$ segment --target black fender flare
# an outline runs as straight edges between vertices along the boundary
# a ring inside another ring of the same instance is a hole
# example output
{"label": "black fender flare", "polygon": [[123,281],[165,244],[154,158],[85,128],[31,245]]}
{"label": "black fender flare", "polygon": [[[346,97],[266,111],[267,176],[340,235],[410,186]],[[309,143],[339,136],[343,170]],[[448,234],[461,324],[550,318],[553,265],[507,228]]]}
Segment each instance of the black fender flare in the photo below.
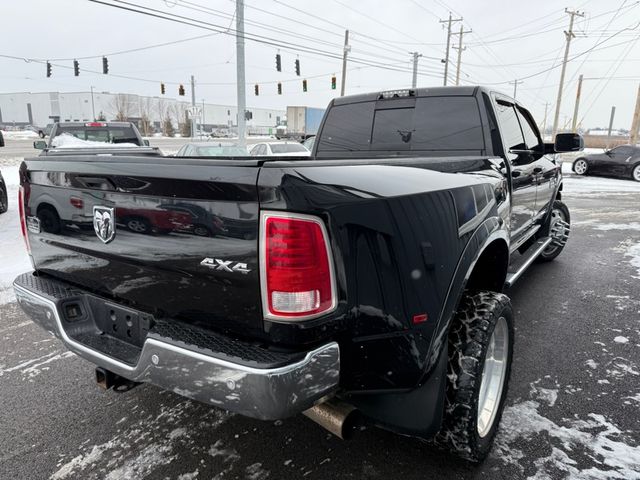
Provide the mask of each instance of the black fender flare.
{"label": "black fender flare", "polygon": [[425,373],[415,389],[403,392],[392,392],[376,395],[352,395],[348,399],[380,427],[397,433],[429,439],[439,431],[443,417],[448,355],[448,345],[447,338],[452,319],[465,287],[482,253],[492,244],[497,241],[504,241],[507,249],[509,236],[503,221],[500,217],[489,217],[473,232],[459,260],[447,293],[446,299],[439,318],[429,352],[429,358],[426,364]]}
{"label": "black fender flare", "polygon": [[462,297],[466,285],[480,257],[488,247],[496,241],[505,243],[505,248],[509,249],[509,233],[503,219],[497,216],[493,216],[488,218],[480,225],[476,229],[467,243],[459,259],[451,281],[439,316],[429,352],[430,352],[425,368],[425,375],[428,375],[437,363],[443,348],[446,348],[448,332],[456,309]]}

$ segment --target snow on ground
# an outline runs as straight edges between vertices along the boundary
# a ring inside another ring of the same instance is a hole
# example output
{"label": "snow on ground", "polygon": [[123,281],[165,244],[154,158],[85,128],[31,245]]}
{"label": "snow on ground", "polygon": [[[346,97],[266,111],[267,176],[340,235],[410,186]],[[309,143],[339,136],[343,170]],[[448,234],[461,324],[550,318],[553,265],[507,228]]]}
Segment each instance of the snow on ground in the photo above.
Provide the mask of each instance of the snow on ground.
{"label": "snow on ground", "polygon": [[19,179],[17,166],[2,169],[3,176],[7,185],[9,205],[9,210],[5,213],[0,215],[0,305],[15,301],[12,285],[13,280],[20,274],[32,269],[21,233],[17,202]]}
{"label": "snow on ground", "polygon": [[571,163],[565,161],[562,165],[562,170],[564,177],[564,185],[563,194],[571,196],[587,196],[592,197],[605,196],[614,193],[625,195],[636,193],[640,193],[640,183],[629,179],[614,178],[595,176],[579,176],[573,173]]}
{"label": "snow on ground", "polygon": [[[161,412],[156,417],[148,415],[137,421],[122,422],[127,426],[107,442],[95,445],[83,444],[76,456],[70,459],[61,459],[57,466],[58,470],[51,476],[51,480],[61,480],[79,478],[88,480],[101,478],[109,480],[143,478],[161,471],[163,466],[173,462],[178,456],[174,448],[178,446],[199,449],[198,438],[193,438],[200,430],[212,431],[231,418],[232,414],[216,409],[209,410],[202,416],[196,433],[180,426],[193,412],[194,403],[188,399],[170,407],[163,407]],[[208,453],[213,456],[222,456],[224,463],[237,461],[240,457],[232,451],[218,448],[221,444],[217,442],[212,448],[215,453]],[[188,479],[197,477],[197,471],[182,477]],[[146,444],[143,449],[138,448],[141,443]]]}
{"label": "snow on ground", "polygon": [[640,242],[630,246],[626,252],[624,253],[625,257],[630,257],[629,261],[633,267],[637,269],[638,276],[634,278],[640,278]]}
{"label": "snow on ground", "polygon": [[[21,374],[23,379],[32,379],[51,368],[51,363],[75,356],[74,352],[67,351],[63,352],[59,351],[54,351],[40,357],[28,360],[11,367],[5,367],[4,365],[0,365],[0,376],[17,371]],[[27,322],[27,324],[31,324],[31,322]]]}
{"label": "snow on ground", "polygon": [[[640,478],[640,449],[629,436],[629,432],[621,430],[609,419],[602,415],[594,413],[588,414],[586,420],[576,416],[555,421],[545,417],[543,413],[551,408],[556,401],[557,389],[541,389],[535,382],[532,386],[530,398],[505,409],[494,449],[491,455],[498,460],[514,466],[524,474],[527,455],[526,443],[545,442],[550,446],[549,456],[531,460],[526,467],[535,469],[535,474],[528,479],[570,478],[575,480],[622,479]],[[589,459],[590,467],[581,470],[577,466],[577,460]],[[555,395],[550,395],[549,391],[554,391]]]}

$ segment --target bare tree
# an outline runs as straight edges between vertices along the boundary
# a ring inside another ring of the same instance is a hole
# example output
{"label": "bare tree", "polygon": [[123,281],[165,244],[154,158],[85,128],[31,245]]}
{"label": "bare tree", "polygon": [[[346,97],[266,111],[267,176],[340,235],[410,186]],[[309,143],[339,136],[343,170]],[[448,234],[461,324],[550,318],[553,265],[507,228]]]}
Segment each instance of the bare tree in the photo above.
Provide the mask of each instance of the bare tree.
{"label": "bare tree", "polygon": [[178,129],[183,136],[190,136],[190,129],[188,132],[185,124],[190,124],[188,117],[188,107],[186,103],[181,102],[177,102],[172,105],[171,109],[171,113],[173,118],[178,127]]}
{"label": "bare tree", "polygon": [[153,108],[152,99],[149,97],[142,97],[139,102],[140,112],[140,125],[142,132],[143,136],[149,136],[152,132],[152,116]]}
{"label": "bare tree", "polygon": [[128,94],[118,94],[113,97],[111,104],[111,109],[116,121],[127,121],[132,112],[130,100]]}
{"label": "bare tree", "polygon": [[173,126],[171,121],[170,108],[164,98],[158,98],[157,103],[157,111],[163,135],[168,136],[173,136],[174,132]]}

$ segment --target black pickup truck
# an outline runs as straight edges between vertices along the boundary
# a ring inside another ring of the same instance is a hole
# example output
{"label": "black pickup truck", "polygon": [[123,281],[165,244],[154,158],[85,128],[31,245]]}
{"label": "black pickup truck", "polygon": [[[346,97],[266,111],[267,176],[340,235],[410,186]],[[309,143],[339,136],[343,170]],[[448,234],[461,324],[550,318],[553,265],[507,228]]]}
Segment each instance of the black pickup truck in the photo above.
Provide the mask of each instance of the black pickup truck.
{"label": "black pickup truck", "polygon": [[[16,296],[25,312],[77,354],[95,364],[98,382],[104,387],[125,388],[144,381],[200,401],[258,419],[280,419],[303,413],[340,436],[356,418],[405,435],[426,439],[471,461],[481,461],[489,451],[504,406],[513,352],[513,311],[505,291],[534,260],[551,261],[564,247],[570,231],[569,211],[561,201],[562,175],[553,153],[580,150],[583,141],[578,135],[557,135],[554,144],[544,144],[531,114],[513,99],[481,87],[443,87],[364,94],[332,100],[324,117],[311,158],[178,158],[143,156],[58,155],[24,160],[20,170],[22,227],[34,270],[15,279]],[[41,199],[52,195],[68,205],[55,232],[44,230],[39,215]],[[122,216],[153,217],[164,228],[138,232],[123,225]],[[211,236],[198,236],[188,222],[210,222]]]}

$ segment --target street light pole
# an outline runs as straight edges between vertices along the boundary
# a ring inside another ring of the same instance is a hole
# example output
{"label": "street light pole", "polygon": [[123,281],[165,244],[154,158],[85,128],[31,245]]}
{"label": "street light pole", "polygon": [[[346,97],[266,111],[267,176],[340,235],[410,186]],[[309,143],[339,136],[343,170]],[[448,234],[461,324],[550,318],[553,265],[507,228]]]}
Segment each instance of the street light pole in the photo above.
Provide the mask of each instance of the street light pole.
{"label": "street light pole", "polygon": [[239,146],[246,146],[246,116],[245,118],[246,106],[245,77],[245,60],[244,37],[244,0],[236,0],[236,48],[237,80],[237,116],[238,134]]}
{"label": "street light pole", "polygon": [[92,86],[90,87],[91,93],[92,111],[93,120],[96,121],[95,109],[94,100],[94,95],[93,91],[94,87]]}

